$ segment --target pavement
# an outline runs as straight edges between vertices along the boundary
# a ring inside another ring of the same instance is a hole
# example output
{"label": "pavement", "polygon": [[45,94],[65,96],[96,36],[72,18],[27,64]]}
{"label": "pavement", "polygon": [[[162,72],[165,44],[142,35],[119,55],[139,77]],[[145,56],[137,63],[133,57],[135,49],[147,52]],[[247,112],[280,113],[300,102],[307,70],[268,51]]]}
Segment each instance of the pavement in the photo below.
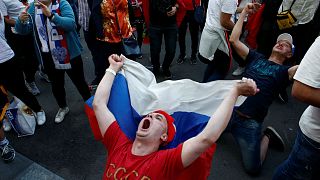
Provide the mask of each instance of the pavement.
{"label": "pavement", "polygon": [[[14,130],[5,134],[17,152],[17,156],[13,162],[7,164],[0,160],[0,180],[13,179],[87,179],[101,179],[105,167],[106,151],[103,145],[99,142],[95,141],[86,116],[84,112],[84,104],[80,95],[72,83],[70,79],[66,76],[65,86],[67,95],[67,99],[70,111],[63,122],[59,124],[54,124],[54,118],[58,108],[57,104],[52,94],[50,85],[36,76],[36,82],[41,92],[37,97],[44,110],[46,111],[47,121],[43,126],[37,126],[35,134],[31,136],[23,137],[18,138]],[[209,179],[219,179],[226,180],[233,179],[248,180],[255,179],[264,180],[271,179],[275,168],[284,160],[288,157],[294,142],[299,119],[306,106],[306,105],[294,99],[290,96],[291,86],[287,90],[289,97],[289,102],[285,104],[281,103],[279,100],[275,100],[269,110],[269,114],[265,119],[264,127],[271,125],[276,129],[283,138],[286,144],[285,152],[278,152],[271,149],[268,153],[261,172],[258,176],[252,177],[245,173],[242,165],[240,152],[234,140],[230,134],[223,134],[217,143],[217,150],[213,159]],[[174,59],[171,68],[174,79],[188,78],[200,82],[202,78],[205,67],[203,63],[199,62],[195,65],[191,65],[188,60],[179,66]],[[84,68],[86,79],[90,83],[94,78],[94,69],[90,54],[82,38],[85,49],[82,55],[84,63]],[[149,45],[144,45],[142,49],[143,55],[143,60],[137,60],[146,66],[150,66],[149,55]],[[230,75],[226,79],[238,79],[241,77],[234,77]],[[179,54],[179,48],[177,43],[176,59]],[[187,43],[187,47],[190,47],[190,39],[188,36]],[[236,68],[235,62],[233,63],[232,70]],[[162,46],[162,60],[164,50]],[[191,50],[187,48],[189,55]],[[164,80],[160,77],[158,81]]]}

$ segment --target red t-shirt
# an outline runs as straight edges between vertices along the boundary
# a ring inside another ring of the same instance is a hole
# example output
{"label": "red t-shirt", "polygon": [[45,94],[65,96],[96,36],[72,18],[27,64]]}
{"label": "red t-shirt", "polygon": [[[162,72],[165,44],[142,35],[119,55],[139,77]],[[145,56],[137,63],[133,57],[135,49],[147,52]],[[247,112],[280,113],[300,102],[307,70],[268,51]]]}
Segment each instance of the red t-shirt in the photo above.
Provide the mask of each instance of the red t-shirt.
{"label": "red t-shirt", "polygon": [[121,130],[117,122],[113,122],[107,130],[104,136],[103,143],[108,150],[108,154],[106,167],[105,171],[103,175],[103,179],[162,179],[175,179],[175,177],[181,173],[184,168],[182,162],[181,156],[182,150],[182,143],[177,147],[172,149],[162,150],[155,152],[145,156],[136,156],[131,153],[133,142],[129,140],[126,136]]}

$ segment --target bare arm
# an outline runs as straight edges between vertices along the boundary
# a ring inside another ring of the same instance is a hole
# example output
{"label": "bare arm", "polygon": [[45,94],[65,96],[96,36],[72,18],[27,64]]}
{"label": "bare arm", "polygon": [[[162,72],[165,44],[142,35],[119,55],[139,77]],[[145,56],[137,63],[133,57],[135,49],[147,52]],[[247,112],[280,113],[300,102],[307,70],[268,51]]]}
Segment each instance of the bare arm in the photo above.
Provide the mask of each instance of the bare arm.
{"label": "bare arm", "polygon": [[254,12],[256,8],[260,7],[260,5],[258,4],[248,3],[245,7],[241,13],[239,18],[233,29],[230,37],[230,41],[235,50],[240,57],[245,60],[249,52],[249,48],[243,43],[240,40],[240,36],[241,36],[244,19],[245,19],[247,15]]}
{"label": "bare arm", "polygon": [[236,86],[230,91],[216,111],[209,120],[207,125],[201,133],[194,137],[184,142],[181,156],[184,167],[188,166],[193,162],[207,149],[214,143],[215,143],[222,133],[226,127],[230,119],[233,109],[235,103],[239,95],[253,95],[259,91],[256,86],[255,82],[250,79],[244,79],[240,82],[238,82]]}
{"label": "bare arm", "polygon": [[232,30],[234,28],[234,24],[231,20],[230,17],[231,19],[232,14],[228,14],[223,12],[221,12],[220,18],[220,22],[221,26],[228,30]]}
{"label": "bare arm", "polygon": [[299,65],[296,65],[288,69],[289,80],[292,81],[295,74]]}
{"label": "bare arm", "polygon": [[[109,100],[111,88],[115,77],[111,72],[106,72],[103,78],[99,84],[97,89],[95,95],[93,103],[93,107],[99,126],[101,134],[104,135],[109,126],[115,121],[115,117],[114,116],[110,111],[107,106],[107,104]],[[113,54],[108,58],[109,60],[110,65],[109,69],[113,70],[114,72],[118,72],[122,66],[123,64],[123,60],[117,55]]]}
{"label": "bare arm", "polygon": [[5,16],[4,19],[5,23],[9,24],[11,26],[15,26],[16,21],[15,20],[10,18],[9,16]]}
{"label": "bare arm", "polygon": [[292,89],[292,96],[296,98],[301,101],[316,107],[320,108],[320,89],[312,87],[300,82],[300,81],[295,80]]}

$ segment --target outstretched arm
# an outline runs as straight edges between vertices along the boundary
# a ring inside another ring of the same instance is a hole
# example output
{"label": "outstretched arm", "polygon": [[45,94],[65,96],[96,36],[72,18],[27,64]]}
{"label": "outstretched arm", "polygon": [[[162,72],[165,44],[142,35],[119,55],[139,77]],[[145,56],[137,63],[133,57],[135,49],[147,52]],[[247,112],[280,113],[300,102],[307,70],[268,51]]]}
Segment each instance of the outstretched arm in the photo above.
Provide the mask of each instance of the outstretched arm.
{"label": "outstretched arm", "polygon": [[184,167],[188,166],[193,162],[206,150],[214,143],[215,143],[222,133],[226,127],[230,119],[233,109],[235,103],[239,95],[243,95],[247,96],[256,94],[259,90],[253,80],[244,78],[242,81],[238,82],[225,98],[221,104],[216,111],[209,120],[208,123],[202,132],[196,136],[186,141],[183,145],[182,154],[181,156]]}
{"label": "outstretched arm", "polygon": [[101,134],[104,135],[109,126],[115,121],[115,117],[114,116],[110,111],[107,106],[107,104],[109,100],[111,88],[115,77],[115,74],[120,70],[123,65],[123,60],[117,55],[113,54],[108,58],[110,65],[105,74],[103,78],[99,84],[97,89],[95,95],[93,103],[93,107],[99,126]]}
{"label": "outstretched arm", "polygon": [[237,53],[241,58],[245,60],[249,52],[249,48],[242,42],[241,43],[240,38],[242,31],[243,23],[246,16],[255,12],[259,9],[260,5],[261,4],[255,3],[248,3],[245,7],[241,13],[239,18],[233,29],[230,37],[230,41]]}

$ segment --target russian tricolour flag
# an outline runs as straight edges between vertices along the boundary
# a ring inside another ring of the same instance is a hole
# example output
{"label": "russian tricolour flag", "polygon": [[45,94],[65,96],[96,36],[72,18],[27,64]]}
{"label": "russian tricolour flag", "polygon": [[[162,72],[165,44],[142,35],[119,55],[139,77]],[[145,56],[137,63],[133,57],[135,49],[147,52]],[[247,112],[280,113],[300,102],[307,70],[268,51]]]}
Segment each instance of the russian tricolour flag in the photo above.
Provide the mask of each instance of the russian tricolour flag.
{"label": "russian tricolour flag", "polygon": [[[222,101],[226,93],[231,89],[235,82],[231,80],[218,81],[207,83],[199,83],[188,79],[178,80],[174,81],[170,80],[159,83],[157,83],[153,73],[137,62],[125,58],[124,65],[122,71],[118,73],[114,80],[108,104],[108,107],[114,115],[123,131],[130,139],[134,140],[136,131],[139,123],[143,116],[155,110],[162,109],[172,115],[175,119],[176,133],[174,140],[163,149],[175,147],[190,138],[195,136],[204,129],[210,117]],[[213,155],[216,145],[214,145],[204,153],[190,166],[186,170],[182,175],[180,179],[206,179],[209,175]],[[93,110],[92,105],[93,97],[86,102],[86,110],[94,136],[98,140],[102,138]],[[244,102],[244,97],[238,100],[237,104]]]}

